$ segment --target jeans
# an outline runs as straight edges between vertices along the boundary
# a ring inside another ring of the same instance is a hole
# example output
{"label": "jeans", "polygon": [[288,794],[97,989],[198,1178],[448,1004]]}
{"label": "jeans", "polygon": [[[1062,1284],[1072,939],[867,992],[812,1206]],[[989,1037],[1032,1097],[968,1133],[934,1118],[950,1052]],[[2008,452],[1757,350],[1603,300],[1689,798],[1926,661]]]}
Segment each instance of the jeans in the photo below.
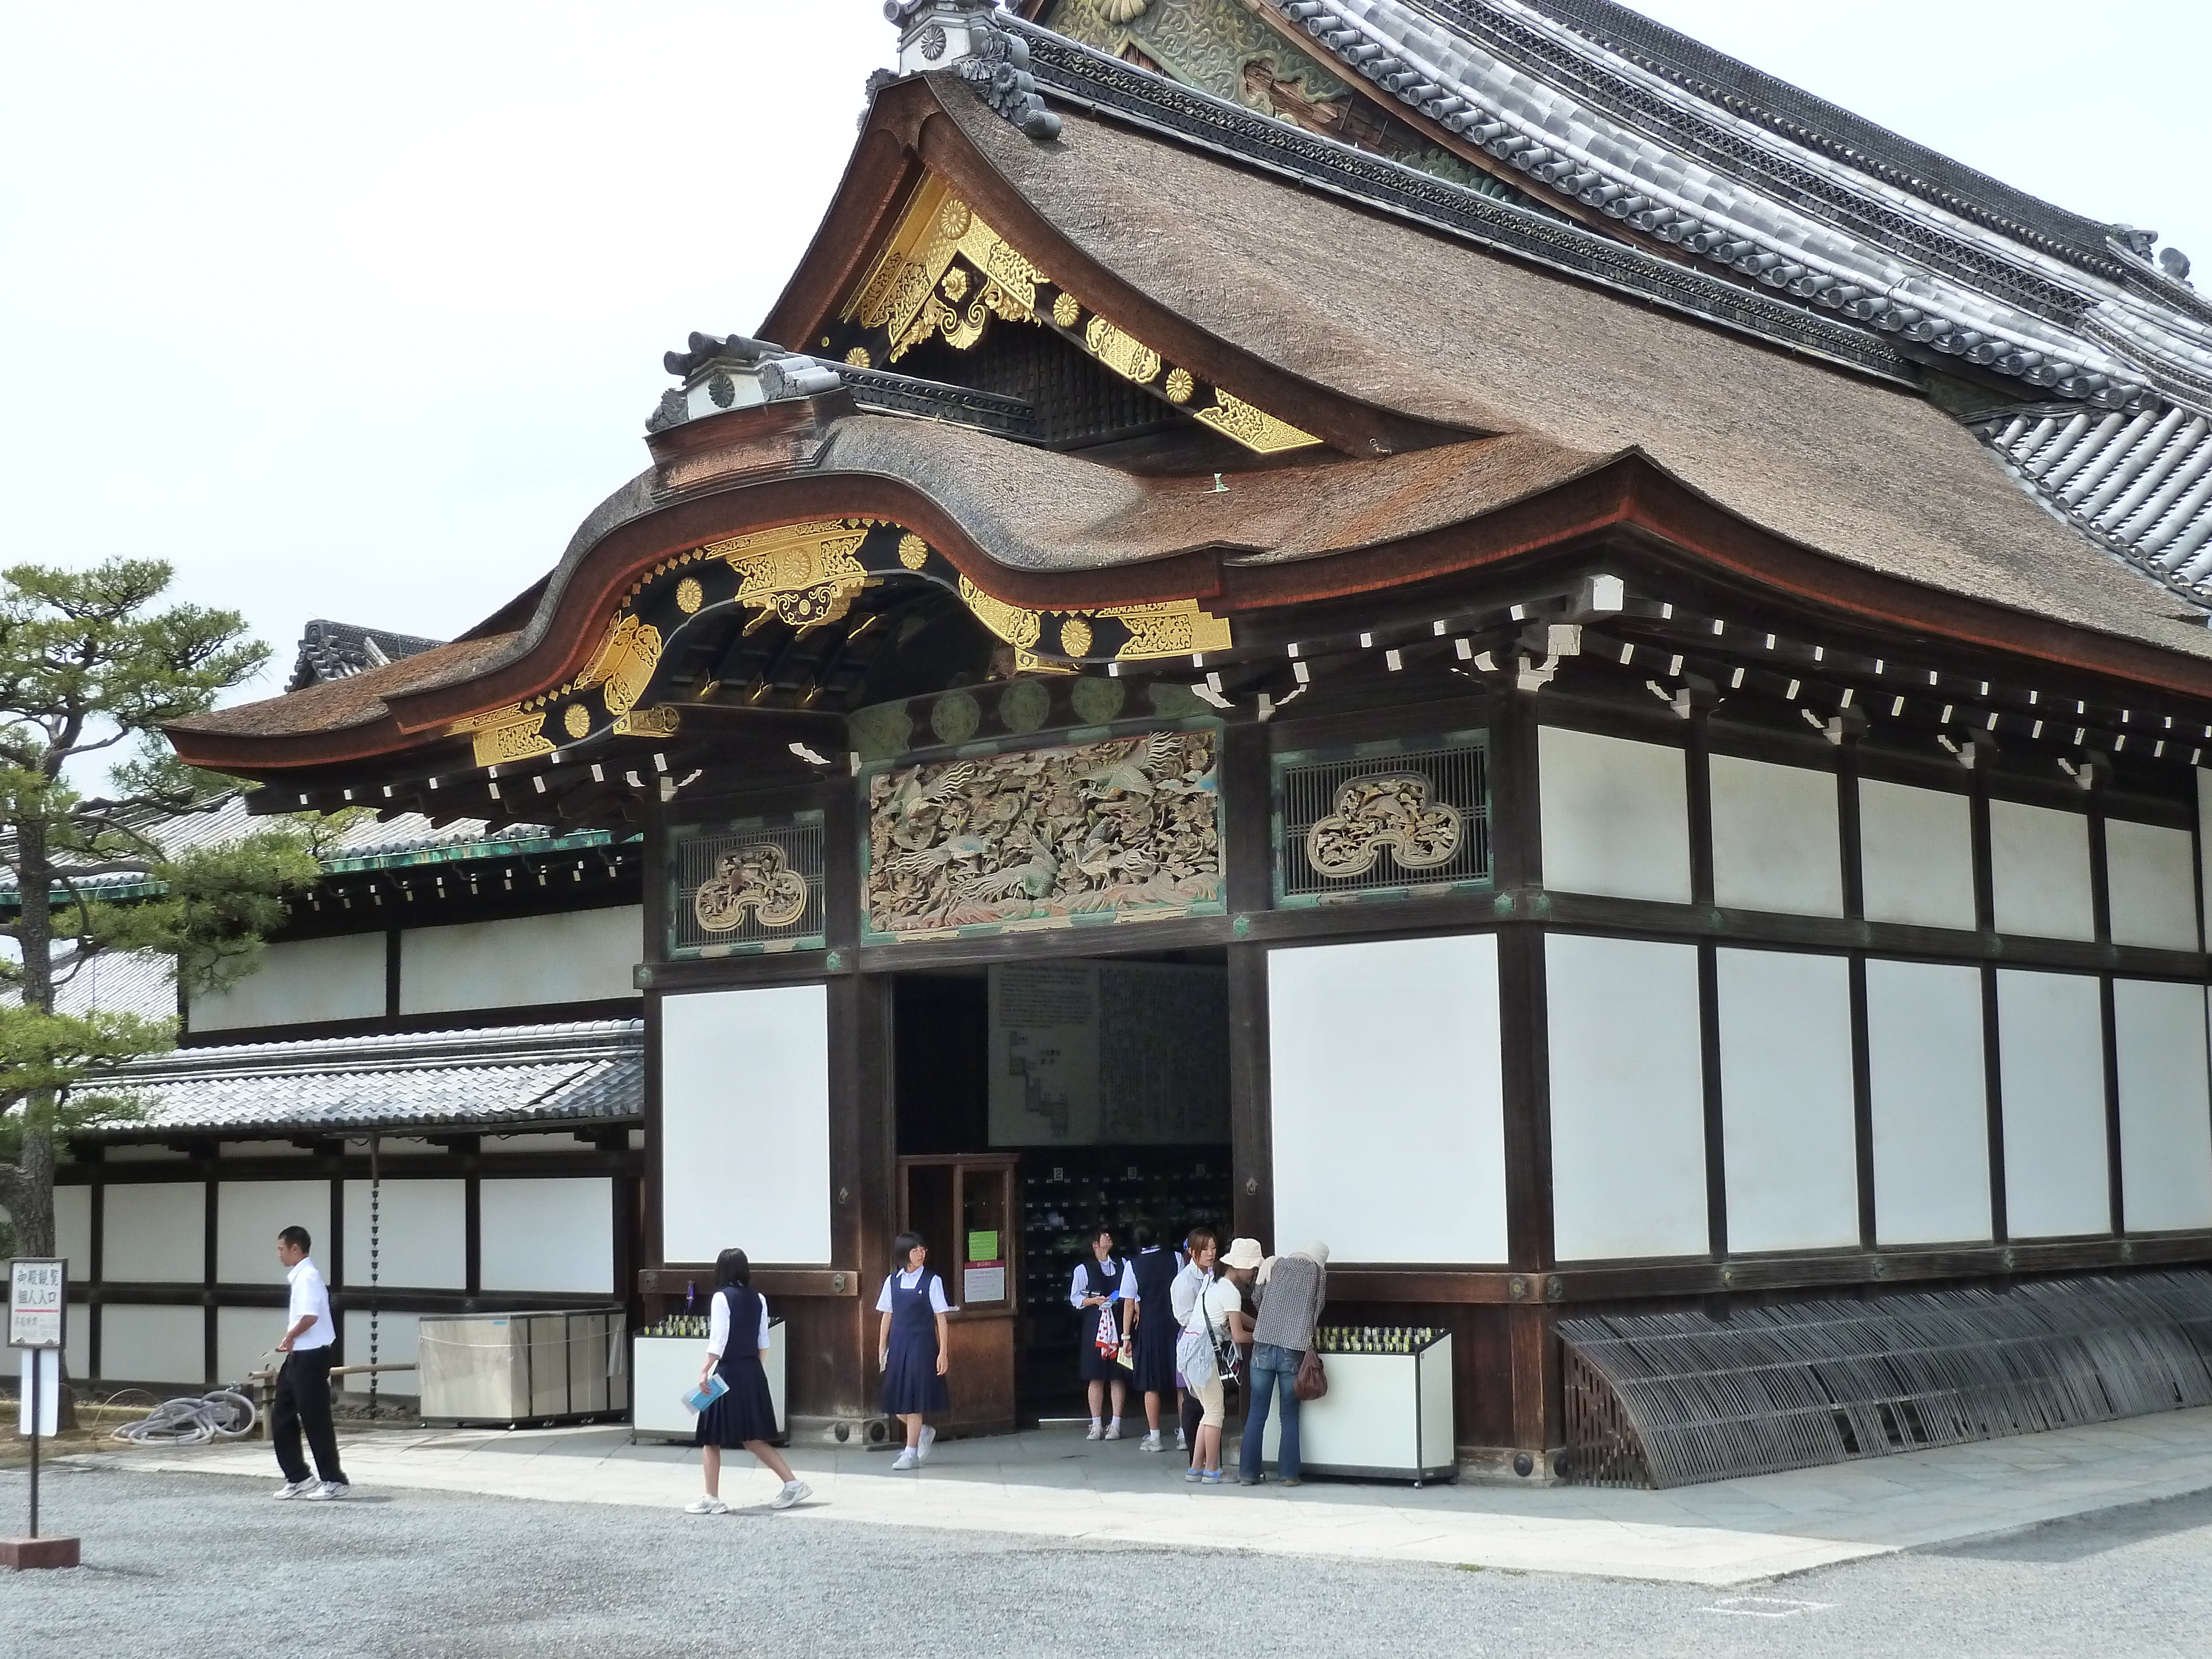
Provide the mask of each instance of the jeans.
{"label": "jeans", "polygon": [[1239,1479],[1256,1481],[1261,1471],[1265,1431],[1273,1401],[1279,1395],[1281,1407],[1277,1463],[1278,1478],[1285,1480],[1300,1479],[1299,1403],[1294,1390],[1296,1374],[1304,1354],[1270,1344],[1258,1344],[1252,1350],[1249,1374],[1250,1398],[1240,1450]]}

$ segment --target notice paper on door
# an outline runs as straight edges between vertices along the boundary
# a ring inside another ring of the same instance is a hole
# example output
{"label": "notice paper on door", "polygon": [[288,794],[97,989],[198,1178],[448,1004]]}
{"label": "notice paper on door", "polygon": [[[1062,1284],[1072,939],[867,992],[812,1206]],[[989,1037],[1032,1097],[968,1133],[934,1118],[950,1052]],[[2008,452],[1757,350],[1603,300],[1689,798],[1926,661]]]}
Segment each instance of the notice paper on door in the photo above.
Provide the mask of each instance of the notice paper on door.
{"label": "notice paper on door", "polygon": [[1006,1292],[1006,1267],[1002,1261],[969,1263],[963,1272],[963,1305],[987,1304],[1004,1302]]}

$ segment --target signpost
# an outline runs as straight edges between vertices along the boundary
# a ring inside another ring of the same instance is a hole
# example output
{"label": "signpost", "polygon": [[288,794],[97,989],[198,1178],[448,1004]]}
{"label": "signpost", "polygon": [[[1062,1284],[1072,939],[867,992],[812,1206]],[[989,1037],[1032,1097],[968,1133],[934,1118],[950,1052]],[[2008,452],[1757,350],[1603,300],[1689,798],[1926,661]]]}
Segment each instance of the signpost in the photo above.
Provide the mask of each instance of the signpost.
{"label": "signpost", "polygon": [[41,1434],[54,1434],[58,1420],[59,1355],[64,1343],[66,1311],[66,1262],[59,1259],[15,1258],[9,1264],[8,1343],[22,1352],[22,1403],[20,1426],[31,1440],[28,1536],[19,1539],[0,1539],[0,1565],[21,1569],[78,1565],[80,1544],[75,1537],[41,1539],[39,1534],[40,1467],[39,1443]]}

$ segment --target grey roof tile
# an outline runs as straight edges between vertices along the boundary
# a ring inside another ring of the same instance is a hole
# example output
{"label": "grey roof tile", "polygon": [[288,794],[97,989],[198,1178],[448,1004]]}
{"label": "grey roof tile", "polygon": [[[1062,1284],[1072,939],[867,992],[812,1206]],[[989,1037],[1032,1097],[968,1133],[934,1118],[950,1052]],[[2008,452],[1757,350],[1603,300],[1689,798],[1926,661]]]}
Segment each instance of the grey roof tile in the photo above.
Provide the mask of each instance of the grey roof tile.
{"label": "grey roof tile", "polygon": [[643,1022],[617,1020],[433,1033],[246,1044],[181,1049],[125,1067],[118,1081],[145,1106],[144,1118],[99,1133],[98,1139],[142,1139],[155,1133],[250,1132],[257,1135],[497,1128],[540,1122],[621,1120],[643,1115]]}

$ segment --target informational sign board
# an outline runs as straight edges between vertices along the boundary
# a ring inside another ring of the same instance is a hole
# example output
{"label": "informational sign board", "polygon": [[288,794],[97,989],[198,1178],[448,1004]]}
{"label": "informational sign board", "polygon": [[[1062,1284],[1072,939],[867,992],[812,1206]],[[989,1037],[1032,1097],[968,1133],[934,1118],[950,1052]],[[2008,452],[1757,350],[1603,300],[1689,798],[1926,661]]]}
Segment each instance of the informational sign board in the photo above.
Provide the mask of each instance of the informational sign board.
{"label": "informational sign board", "polygon": [[8,1345],[17,1348],[60,1349],[64,1344],[66,1261],[60,1259],[15,1258],[10,1262]]}

